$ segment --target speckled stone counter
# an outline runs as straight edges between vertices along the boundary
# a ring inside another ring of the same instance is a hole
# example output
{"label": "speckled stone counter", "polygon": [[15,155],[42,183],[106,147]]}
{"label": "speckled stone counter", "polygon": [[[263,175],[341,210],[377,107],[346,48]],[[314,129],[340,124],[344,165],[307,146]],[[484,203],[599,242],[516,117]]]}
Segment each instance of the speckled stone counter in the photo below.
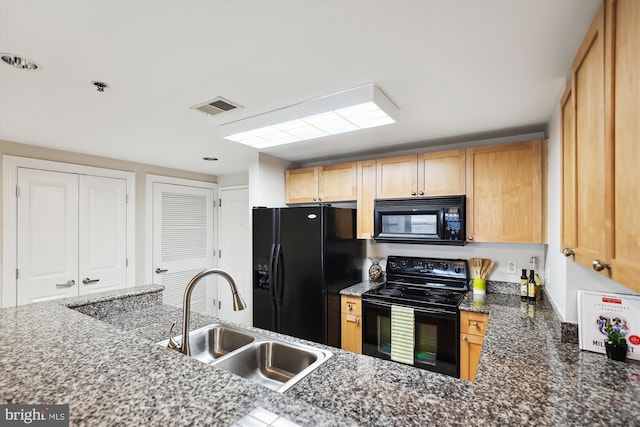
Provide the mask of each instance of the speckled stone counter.
{"label": "speckled stone counter", "polygon": [[383,285],[385,282],[375,282],[365,281],[354,285],[341,290],[339,294],[343,295],[360,297],[363,293],[373,289],[375,289]]}
{"label": "speckled stone counter", "polygon": [[[0,310],[0,403],[44,404],[69,403],[71,425],[90,426],[169,426],[192,425],[231,425],[257,408],[262,408],[300,425],[355,425],[354,421],[332,414],[306,402],[253,384],[239,377],[188,358],[174,351],[157,346],[156,341],[166,337],[169,322],[180,318],[181,310],[163,306],[157,298],[160,287],[144,287],[125,291],[127,298],[115,298],[118,292],[11,308]],[[121,325],[98,320],[66,306],[70,305],[85,312],[96,301],[96,314],[103,319],[111,318],[104,310],[105,305],[111,304]],[[194,323],[210,323],[212,319],[194,315]]]}
{"label": "speckled stone counter", "polygon": [[[0,402],[21,403],[69,403],[73,425],[231,425],[259,406],[300,425],[518,425],[637,425],[640,412],[640,364],[608,361],[604,355],[582,352],[575,345],[559,343],[559,321],[550,306],[544,302],[537,305],[535,310],[521,318],[519,296],[488,294],[482,307],[474,306],[470,293],[464,303],[464,309],[490,313],[476,384],[407,366],[314,344],[332,351],[334,356],[285,393],[278,393],[155,344],[166,338],[169,324],[180,319],[181,309],[165,306],[151,296],[157,287],[126,291],[132,300],[142,295],[140,304],[113,303],[116,308],[111,314],[104,307],[116,294],[91,298],[71,309],[66,306],[77,302],[70,300],[0,310],[0,367]],[[193,314],[191,329],[215,322],[214,318]],[[91,313],[91,301],[99,302],[100,310]],[[102,320],[80,313],[79,306]]]}
{"label": "speckled stone counter", "polygon": [[476,380],[473,389],[474,399],[467,401],[469,421],[475,425],[545,425],[554,426],[577,425],[640,426],[640,364],[634,361],[620,362],[611,361],[603,354],[581,351],[576,344],[560,342],[561,324],[552,307],[546,300],[539,301],[534,305],[522,304],[518,295],[495,294],[489,293],[483,298],[475,297],[469,291],[461,306],[461,310],[489,313],[489,317]]}

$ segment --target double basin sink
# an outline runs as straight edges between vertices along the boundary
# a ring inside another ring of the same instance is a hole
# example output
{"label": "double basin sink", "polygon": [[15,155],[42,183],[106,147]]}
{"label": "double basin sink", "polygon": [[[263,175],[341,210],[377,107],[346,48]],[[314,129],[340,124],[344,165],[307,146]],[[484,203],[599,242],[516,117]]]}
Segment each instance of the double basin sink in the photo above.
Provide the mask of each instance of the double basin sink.
{"label": "double basin sink", "polygon": [[[189,333],[190,357],[242,377],[279,392],[284,392],[318,367],[332,356],[331,352],[306,345],[283,340],[217,323],[200,328]],[[165,340],[157,344],[166,347],[169,340]],[[183,336],[179,336],[175,341],[180,345]]]}

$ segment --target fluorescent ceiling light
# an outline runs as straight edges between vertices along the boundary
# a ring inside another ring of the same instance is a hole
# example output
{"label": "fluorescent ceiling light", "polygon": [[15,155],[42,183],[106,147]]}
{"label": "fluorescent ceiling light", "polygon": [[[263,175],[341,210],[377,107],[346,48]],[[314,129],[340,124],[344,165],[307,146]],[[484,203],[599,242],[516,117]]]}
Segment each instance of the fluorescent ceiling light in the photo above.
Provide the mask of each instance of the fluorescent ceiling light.
{"label": "fluorescent ceiling light", "polygon": [[220,125],[220,135],[229,140],[252,146],[259,149],[363,129],[395,123],[398,116],[398,108],[374,83],[348,90],[233,122]]}

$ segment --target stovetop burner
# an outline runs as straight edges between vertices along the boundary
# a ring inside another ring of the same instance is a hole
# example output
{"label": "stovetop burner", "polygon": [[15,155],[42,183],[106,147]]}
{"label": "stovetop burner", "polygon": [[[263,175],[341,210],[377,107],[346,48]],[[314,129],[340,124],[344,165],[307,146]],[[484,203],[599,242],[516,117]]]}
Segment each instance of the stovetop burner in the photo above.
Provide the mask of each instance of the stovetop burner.
{"label": "stovetop burner", "polygon": [[458,308],[468,289],[468,266],[466,260],[455,260],[389,256],[387,262],[387,283],[380,288],[366,292],[362,297],[409,305],[413,305],[429,307],[437,307]]}

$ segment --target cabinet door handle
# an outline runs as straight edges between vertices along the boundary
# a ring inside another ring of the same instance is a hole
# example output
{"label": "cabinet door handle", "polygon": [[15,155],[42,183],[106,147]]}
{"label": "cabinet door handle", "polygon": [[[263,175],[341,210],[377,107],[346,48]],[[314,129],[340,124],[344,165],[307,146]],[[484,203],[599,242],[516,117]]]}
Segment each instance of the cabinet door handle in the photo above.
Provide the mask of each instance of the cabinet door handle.
{"label": "cabinet door handle", "polygon": [[160,274],[168,272],[168,270],[166,269],[156,268],[155,271],[155,273]]}
{"label": "cabinet door handle", "polygon": [[65,283],[60,284],[56,284],[56,287],[61,288],[67,288],[75,285],[76,284],[75,280],[70,280]]}
{"label": "cabinet door handle", "polygon": [[321,197],[319,197],[318,200],[321,201],[324,199]]}
{"label": "cabinet door handle", "polygon": [[598,272],[604,270],[604,269],[608,269],[610,268],[610,264],[608,264],[604,263],[600,260],[597,259],[593,261],[592,266],[594,270]]}
{"label": "cabinet door handle", "polygon": [[412,196],[416,196],[416,192],[414,191],[412,192],[411,193]]}
{"label": "cabinet door handle", "polygon": [[575,253],[573,249],[569,248],[565,248],[563,251],[563,255],[566,257],[573,256],[575,256]]}
{"label": "cabinet door handle", "polygon": [[471,241],[473,240],[473,236],[469,235],[471,236],[468,236],[468,240]]}
{"label": "cabinet door handle", "polygon": [[424,191],[419,191],[418,195],[419,194],[421,196],[425,195],[424,194]]}
{"label": "cabinet door handle", "polygon": [[467,342],[468,340],[467,336],[463,336],[462,339],[463,341]]}
{"label": "cabinet door handle", "polygon": [[83,279],[83,284],[90,284],[99,282],[100,279],[91,279],[87,277],[88,278]]}

